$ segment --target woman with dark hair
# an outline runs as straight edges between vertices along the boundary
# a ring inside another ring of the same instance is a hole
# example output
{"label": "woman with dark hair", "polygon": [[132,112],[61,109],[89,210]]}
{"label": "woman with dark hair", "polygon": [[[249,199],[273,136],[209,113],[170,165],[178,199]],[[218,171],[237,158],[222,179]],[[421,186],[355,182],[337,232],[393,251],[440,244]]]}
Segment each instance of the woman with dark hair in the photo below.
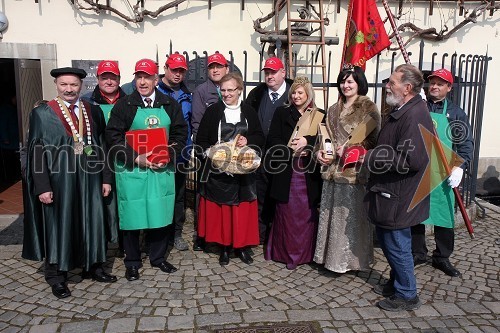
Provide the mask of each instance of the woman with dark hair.
{"label": "woman with dark hair", "polygon": [[295,269],[298,265],[311,262],[313,258],[318,218],[318,207],[320,198],[321,180],[319,169],[312,156],[312,149],[316,140],[316,135],[312,136],[295,137],[291,143],[291,149],[287,145],[296,129],[297,123],[306,110],[312,108],[314,112],[320,112],[324,114],[323,110],[317,109],[314,102],[314,93],[312,85],[306,77],[297,77],[289,90],[288,104],[276,109],[271,123],[267,142],[266,167],[271,176],[270,196],[277,201],[275,214],[265,253],[265,259],[283,262],[289,270]]}
{"label": "woman with dark hair", "polygon": [[[345,66],[336,79],[339,93],[339,101],[328,109],[326,120],[326,127],[333,145],[334,158],[327,158],[325,150],[318,150],[315,157],[323,167],[322,171],[323,185],[321,200],[319,223],[314,261],[320,264],[324,264],[327,269],[338,273],[342,273],[352,270],[359,270],[368,269],[373,260],[372,230],[367,218],[363,203],[365,192],[364,184],[367,180],[368,173],[356,159],[375,146],[380,126],[380,115],[376,106],[366,95],[368,90],[367,80],[362,69],[356,66]],[[349,142],[350,135],[356,127],[365,120],[368,115],[375,121],[376,127],[360,142]]]}
{"label": "woman with dark hair", "polygon": [[[220,265],[228,265],[231,246],[235,253],[244,263],[249,264],[254,261],[246,247],[259,244],[258,215],[258,208],[255,178],[255,174],[238,174],[230,175],[213,168],[210,160],[205,159],[205,166],[201,177],[200,188],[200,200],[198,212],[198,237],[221,245],[221,250],[219,260]],[[243,89],[243,81],[240,75],[235,73],[228,73],[220,79],[220,92],[223,100],[210,106],[205,113],[199,125],[196,142],[204,151],[217,143],[228,142],[236,139],[236,147],[252,146],[258,150],[264,146],[265,140],[256,111],[252,107],[241,103],[241,96]]]}

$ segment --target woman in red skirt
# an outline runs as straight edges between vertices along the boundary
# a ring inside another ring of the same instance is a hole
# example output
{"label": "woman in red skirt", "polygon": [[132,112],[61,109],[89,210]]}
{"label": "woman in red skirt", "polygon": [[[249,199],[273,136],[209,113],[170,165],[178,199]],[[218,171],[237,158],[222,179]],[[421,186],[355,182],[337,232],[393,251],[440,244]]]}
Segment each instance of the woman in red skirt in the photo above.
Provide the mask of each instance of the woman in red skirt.
{"label": "woman in red skirt", "polygon": [[[204,165],[200,183],[200,200],[198,212],[198,237],[204,238],[206,242],[219,243],[221,247],[219,262],[222,266],[228,264],[231,247],[235,249],[235,253],[246,265],[254,262],[246,248],[259,244],[258,215],[258,209],[255,178],[254,174],[231,175],[213,168],[210,160],[206,159]],[[241,96],[243,89],[243,81],[240,75],[235,73],[229,73],[220,80],[220,91],[222,100],[207,109],[200,123],[195,143],[205,151],[216,143],[232,141],[239,134],[235,147],[249,146],[260,152],[265,141],[256,111],[249,106],[241,103]]]}

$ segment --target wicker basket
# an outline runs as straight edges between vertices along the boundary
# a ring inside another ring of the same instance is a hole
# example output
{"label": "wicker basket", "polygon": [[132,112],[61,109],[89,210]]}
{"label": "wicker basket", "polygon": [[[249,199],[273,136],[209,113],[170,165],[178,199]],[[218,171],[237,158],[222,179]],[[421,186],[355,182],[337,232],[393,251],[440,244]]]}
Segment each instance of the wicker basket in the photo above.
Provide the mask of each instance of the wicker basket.
{"label": "wicker basket", "polygon": [[255,150],[247,146],[243,147],[236,147],[235,145],[239,137],[238,135],[233,141],[214,145],[208,150],[207,155],[212,160],[212,166],[221,171],[231,174],[247,174],[256,170],[260,165],[261,160]]}

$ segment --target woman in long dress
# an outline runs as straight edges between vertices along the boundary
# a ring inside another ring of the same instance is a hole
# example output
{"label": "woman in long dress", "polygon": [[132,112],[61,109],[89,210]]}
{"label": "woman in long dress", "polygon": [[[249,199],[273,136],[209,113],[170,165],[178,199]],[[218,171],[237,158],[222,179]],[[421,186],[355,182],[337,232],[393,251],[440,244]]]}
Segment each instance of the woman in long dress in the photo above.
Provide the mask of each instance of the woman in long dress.
{"label": "woman in long dress", "polygon": [[[222,245],[219,260],[220,265],[226,266],[229,262],[231,247],[237,255],[245,264],[251,264],[253,260],[247,247],[259,244],[258,217],[258,209],[255,178],[254,174],[239,174],[231,175],[212,168],[210,159],[205,161],[200,189],[200,200],[198,214],[198,237],[204,238],[206,242],[213,242]],[[264,146],[265,140],[256,111],[252,107],[241,103],[241,96],[243,89],[243,82],[241,76],[235,73],[228,73],[220,81],[220,89],[222,100],[208,108],[201,121],[195,143],[205,150],[219,142],[227,142],[237,139],[236,147],[252,146],[258,150]]]}
{"label": "woman in long dress", "polygon": [[[368,173],[356,160],[348,162],[349,156],[348,152],[354,148],[354,153],[374,148],[380,127],[380,115],[376,106],[366,95],[368,90],[368,84],[362,69],[356,66],[346,66],[338,75],[337,84],[340,97],[339,101],[328,109],[326,120],[326,125],[334,147],[335,159],[327,159],[325,150],[319,150],[316,154],[317,159],[323,167],[322,177],[324,181],[321,198],[320,213],[316,247],[314,261],[320,264],[324,264],[327,269],[338,273],[342,273],[352,270],[363,270],[368,269],[373,260],[373,249],[372,230],[367,218],[363,202],[365,191],[364,185]],[[376,127],[361,143],[353,143],[358,147],[352,148],[347,143],[352,132],[363,120],[369,114],[377,123]]]}
{"label": "woman in long dress", "polygon": [[314,250],[318,218],[318,209],[321,186],[321,179],[318,166],[313,159],[312,152],[316,139],[316,135],[296,137],[291,144],[291,149],[286,145],[295,132],[297,123],[307,109],[312,108],[314,112],[320,112],[324,114],[324,111],[316,108],[314,102],[314,92],[311,84],[306,77],[297,77],[289,90],[288,105],[276,109],[270,127],[267,144],[266,167],[271,176],[270,196],[277,201],[275,214],[265,253],[265,260],[272,260],[285,263],[287,268],[291,270],[295,269],[298,265],[312,262]]}

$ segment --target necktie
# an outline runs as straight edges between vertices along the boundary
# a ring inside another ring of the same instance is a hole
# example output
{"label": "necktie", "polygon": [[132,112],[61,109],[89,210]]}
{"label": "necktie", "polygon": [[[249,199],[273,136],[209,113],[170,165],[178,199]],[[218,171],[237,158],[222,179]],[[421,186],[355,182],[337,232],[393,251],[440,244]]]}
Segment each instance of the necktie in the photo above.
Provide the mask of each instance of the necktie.
{"label": "necktie", "polygon": [[280,95],[276,92],[272,92],[271,94],[272,98],[272,103],[274,104],[278,98],[279,96]]}
{"label": "necktie", "polygon": [[76,115],[75,110],[76,106],[75,104],[71,104],[68,108],[70,112],[72,120],[76,128],[77,126],[78,128],[78,117]]}
{"label": "necktie", "polygon": [[152,107],[152,99],[148,97],[149,98],[145,98],[144,100],[147,104],[147,106],[145,107],[150,108]]}

